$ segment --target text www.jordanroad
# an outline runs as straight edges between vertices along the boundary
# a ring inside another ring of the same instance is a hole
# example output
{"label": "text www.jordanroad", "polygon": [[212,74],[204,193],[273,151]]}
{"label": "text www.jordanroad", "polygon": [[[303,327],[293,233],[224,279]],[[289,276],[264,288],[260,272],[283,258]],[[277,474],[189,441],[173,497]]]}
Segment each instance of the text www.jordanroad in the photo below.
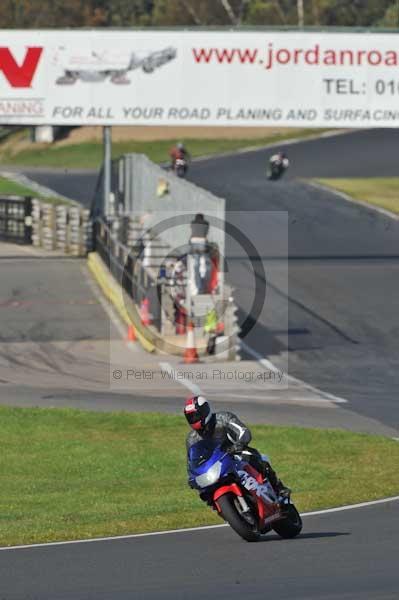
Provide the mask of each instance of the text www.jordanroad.
{"label": "text www.jordanroad", "polygon": [[319,66],[328,67],[344,66],[349,67],[385,67],[397,68],[399,64],[399,51],[395,49],[385,49],[369,48],[365,49],[355,48],[340,49],[324,48],[319,43],[308,47],[297,48],[277,47],[270,43],[264,49],[256,48],[192,48],[193,60],[198,64],[207,64],[211,63],[220,64],[242,64],[251,65],[256,64],[267,70],[283,66],[304,66],[315,67]]}
{"label": "text www.jordanroad", "polygon": [[256,62],[258,55],[258,49],[243,49],[235,48],[231,49],[209,48],[203,48],[199,49],[193,49],[193,54],[194,58],[197,63],[207,63],[211,62],[226,63],[231,63],[235,62],[244,63],[249,63],[251,64]]}

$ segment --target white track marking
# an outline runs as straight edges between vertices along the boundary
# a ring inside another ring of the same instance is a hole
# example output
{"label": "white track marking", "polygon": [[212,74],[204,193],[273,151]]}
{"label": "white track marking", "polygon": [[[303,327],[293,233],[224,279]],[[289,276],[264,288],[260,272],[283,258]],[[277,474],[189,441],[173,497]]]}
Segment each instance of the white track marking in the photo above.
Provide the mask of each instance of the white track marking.
{"label": "white track marking", "polygon": [[159,364],[162,369],[167,372],[172,376],[172,379],[186,388],[195,395],[201,396],[205,396],[205,395],[198,386],[190,381],[191,380],[176,378],[175,375],[175,371],[169,363],[165,362],[160,362]]}
{"label": "white track marking", "polygon": [[399,501],[399,496],[395,496],[393,497],[385,498],[377,500],[360,503],[333,508],[329,509],[325,509],[317,511],[313,511],[306,513],[304,513],[300,516],[311,516],[320,515],[338,512],[372,506],[394,501]]}
{"label": "white track marking", "polygon": [[[50,547],[89,543],[126,540],[139,538],[173,534],[181,534],[191,532],[198,532],[226,527],[228,527],[227,523],[226,524],[215,525],[192,528],[179,529],[146,533],[88,539],[53,542],[24,545],[5,547],[0,547],[0,551],[8,551]],[[351,505],[305,513],[300,514],[303,517],[307,517],[321,515],[366,507],[367,507],[395,501],[399,501],[399,495],[378,500]]]}
{"label": "white track marking", "polygon": [[[320,400],[324,400],[339,404],[345,403],[349,402],[347,400],[321,390],[303,381],[292,376],[287,374],[287,380],[300,385],[303,389],[307,389],[312,392],[318,395]],[[257,360],[258,363],[268,370],[275,372],[282,372],[273,363],[251,348],[245,342],[241,341],[241,347],[250,355]]]}

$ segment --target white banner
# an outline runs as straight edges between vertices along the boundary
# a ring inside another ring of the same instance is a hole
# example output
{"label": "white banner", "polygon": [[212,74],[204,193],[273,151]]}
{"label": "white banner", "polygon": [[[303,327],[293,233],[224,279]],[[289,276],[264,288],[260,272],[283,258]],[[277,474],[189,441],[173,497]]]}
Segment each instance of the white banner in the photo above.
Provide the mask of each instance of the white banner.
{"label": "white banner", "polygon": [[399,38],[397,34],[345,33],[190,31],[131,31],[127,30],[23,31],[2,30],[0,46],[0,124],[115,125],[190,125],[342,127],[399,127]]}

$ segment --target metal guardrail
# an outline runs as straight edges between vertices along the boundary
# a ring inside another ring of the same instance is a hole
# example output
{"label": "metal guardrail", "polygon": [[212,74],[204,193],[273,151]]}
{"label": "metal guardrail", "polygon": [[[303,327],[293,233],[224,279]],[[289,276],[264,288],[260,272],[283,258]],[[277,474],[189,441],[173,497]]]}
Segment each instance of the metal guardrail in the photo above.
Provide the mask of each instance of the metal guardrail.
{"label": "metal guardrail", "polygon": [[9,241],[14,243],[27,244],[32,244],[32,197],[6,196],[0,196],[0,240]]}
{"label": "metal guardrail", "polygon": [[143,267],[141,252],[142,248],[139,243],[131,249],[118,240],[118,234],[112,230],[112,223],[108,224],[99,217],[94,223],[94,249],[100,256],[111,273],[135,304],[139,307],[144,299],[148,299],[153,326],[159,331],[161,330],[161,290],[157,280]]}

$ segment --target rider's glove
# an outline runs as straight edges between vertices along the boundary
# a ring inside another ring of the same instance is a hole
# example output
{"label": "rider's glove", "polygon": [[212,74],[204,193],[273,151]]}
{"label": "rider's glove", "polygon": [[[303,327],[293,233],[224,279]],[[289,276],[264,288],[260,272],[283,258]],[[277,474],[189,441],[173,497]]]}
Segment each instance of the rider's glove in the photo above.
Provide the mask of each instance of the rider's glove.
{"label": "rider's glove", "polygon": [[190,488],[195,489],[196,485],[195,487],[195,482],[192,478],[188,479],[188,484]]}
{"label": "rider's glove", "polygon": [[231,445],[227,451],[229,455],[239,454],[243,451],[244,447],[245,446],[241,443],[237,443],[232,445]]}

